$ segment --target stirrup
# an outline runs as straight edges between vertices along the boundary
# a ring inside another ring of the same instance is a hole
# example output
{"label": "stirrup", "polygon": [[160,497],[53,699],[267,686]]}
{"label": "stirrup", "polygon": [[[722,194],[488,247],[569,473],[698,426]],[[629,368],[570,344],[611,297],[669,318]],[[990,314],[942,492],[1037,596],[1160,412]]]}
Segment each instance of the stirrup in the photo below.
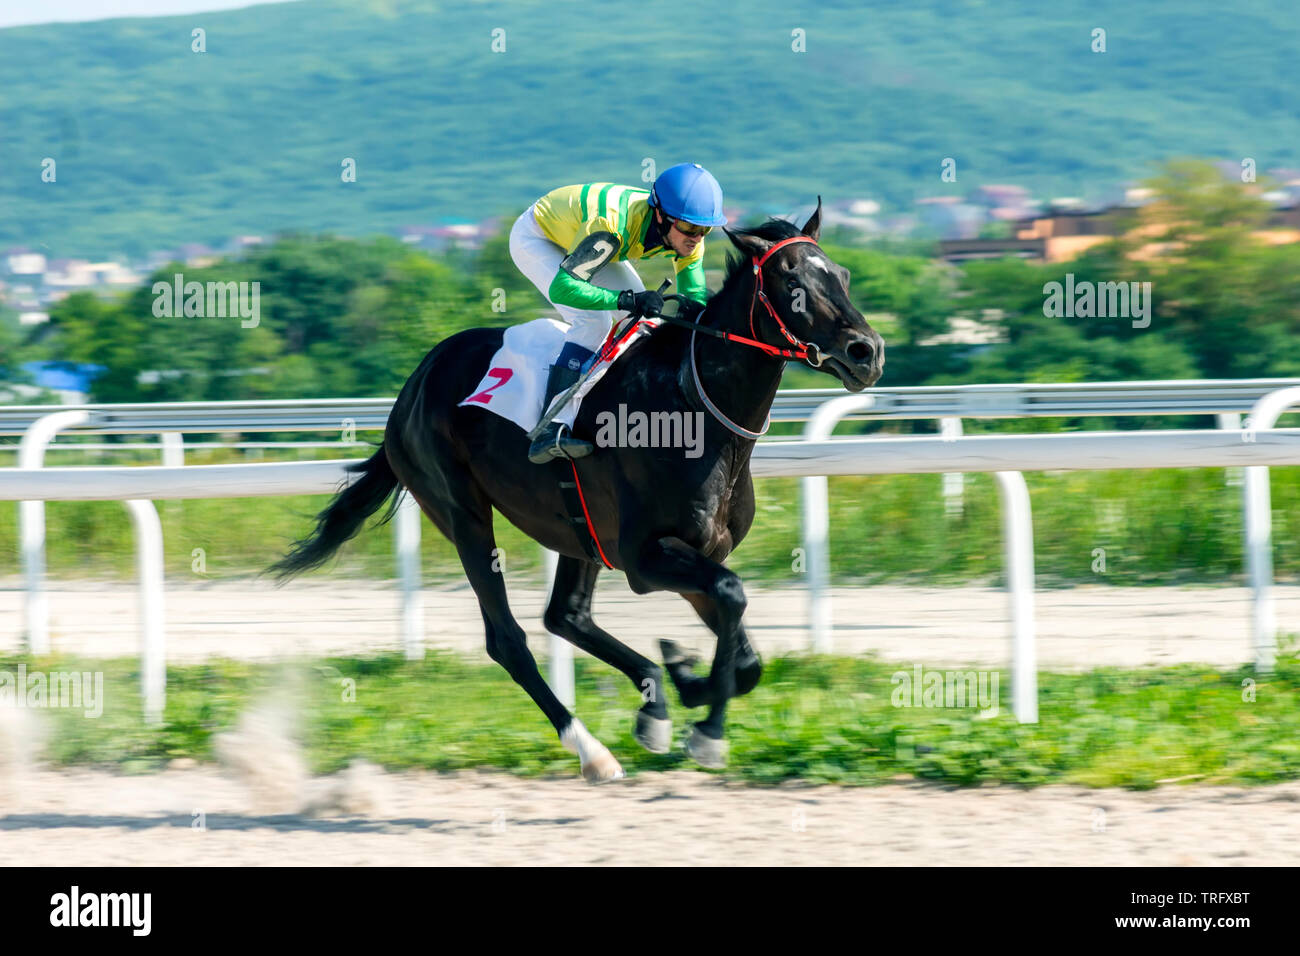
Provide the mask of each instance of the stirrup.
{"label": "stirrup", "polygon": [[594,445],[590,442],[574,437],[564,423],[551,422],[531,445],[529,451],[529,460],[536,464],[544,464],[558,458],[574,459],[584,457],[592,453]]}

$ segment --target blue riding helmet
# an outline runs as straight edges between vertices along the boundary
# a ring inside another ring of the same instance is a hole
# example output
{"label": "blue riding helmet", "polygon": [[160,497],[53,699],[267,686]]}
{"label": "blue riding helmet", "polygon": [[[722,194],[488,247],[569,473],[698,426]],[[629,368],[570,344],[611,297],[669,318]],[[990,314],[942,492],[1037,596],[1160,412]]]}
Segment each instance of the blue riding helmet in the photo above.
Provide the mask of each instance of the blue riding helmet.
{"label": "blue riding helmet", "polygon": [[668,217],[703,226],[723,226],[727,221],[722,211],[723,197],[721,187],[715,178],[699,164],[683,163],[671,167],[658,176],[653,184],[649,201],[650,205],[659,209]]}

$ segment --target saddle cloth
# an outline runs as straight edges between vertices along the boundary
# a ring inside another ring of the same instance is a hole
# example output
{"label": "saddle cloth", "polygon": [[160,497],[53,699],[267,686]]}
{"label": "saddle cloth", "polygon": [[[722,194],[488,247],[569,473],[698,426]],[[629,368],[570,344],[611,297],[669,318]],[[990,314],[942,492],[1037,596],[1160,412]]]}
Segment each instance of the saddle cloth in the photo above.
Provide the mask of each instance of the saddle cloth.
{"label": "saddle cloth", "polygon": [[[458,405],[482,407],[506,418],[529,432],[541,418],[549,369],[562,349],[567,325],[550,317],[536,320],[509,327],[505,331],[501,348],[494,354],[486,374],[475,389]],[[569,403],[574,409],[603,376],[613,362],[660,323],[652,319],[641,319],[631,322],[626,319],[613,327],[595,358],[593,371]]]}

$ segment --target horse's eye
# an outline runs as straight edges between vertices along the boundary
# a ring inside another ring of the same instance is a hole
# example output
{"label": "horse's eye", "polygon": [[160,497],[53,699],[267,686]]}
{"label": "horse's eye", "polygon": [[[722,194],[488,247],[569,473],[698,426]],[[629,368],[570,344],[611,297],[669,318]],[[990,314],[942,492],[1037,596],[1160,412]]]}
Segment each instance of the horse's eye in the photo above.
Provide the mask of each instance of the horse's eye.
{"label": "horse's eye", "polygon": [[798,280],[796,276],[790,276],[787,280],[788,287],[791,289],[797,288],[799,284]]}

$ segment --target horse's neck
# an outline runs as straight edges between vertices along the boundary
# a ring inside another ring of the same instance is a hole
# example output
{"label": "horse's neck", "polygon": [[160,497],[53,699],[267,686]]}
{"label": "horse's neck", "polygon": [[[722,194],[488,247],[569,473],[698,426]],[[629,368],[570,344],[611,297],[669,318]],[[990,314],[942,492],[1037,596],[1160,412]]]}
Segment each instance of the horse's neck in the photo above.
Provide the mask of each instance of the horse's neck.
{"label": "horse's neck", "polygon": [[[761,431],[766,421],[784,370],[784,361],[771,357],[758,348],[704,334],[695,334],[695,361],[701,382],[711,401],[733,422],[749,431]],[[749,319],[753,282],[743,282],[721,292],[710,301],[704,324],[715,329],[767,342],[775,332],[765,314],[753,316],[756,335],[751,333]],[[691,394],[690,347],[689,336],[683,376]]]}

